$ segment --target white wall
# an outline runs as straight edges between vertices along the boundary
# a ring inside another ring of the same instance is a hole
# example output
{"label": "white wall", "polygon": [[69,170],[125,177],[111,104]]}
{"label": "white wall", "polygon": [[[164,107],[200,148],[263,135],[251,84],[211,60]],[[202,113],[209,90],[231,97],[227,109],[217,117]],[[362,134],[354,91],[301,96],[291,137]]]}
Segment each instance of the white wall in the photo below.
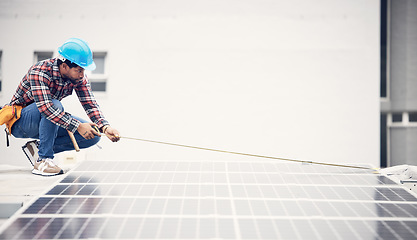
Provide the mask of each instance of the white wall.
{"label": "white wall", "polygon": [[[294,1],[274,0],[240,0],[214,1],[210,0],[86,1],[38,1],[17,0],[13,1],[0,1],[0,48],[3,52],[3,91],[0,96],[0,102],[7,103],[32,61],[33,50],[54,50],[69,37],[80,37],[86,39],[95,51],[107,51],[108,93],[96,97],[109,120],[123,135],[184,144],[259,154],[326,162],[379,164],[379,0],[298,0]],[[101,151],[96,148],[84,151],[81,155],[91,159],[170,159],[174,160],[207,159],[238,159],[243,157],[125,140],[115,144],[103,139]],[[1,163],[21,165],[28,163],[20,149],[25,140],[12,139],[12,147],[7,149],[4,137],[0,137]],[[66,111],[85,116],[75,98],[65,101]]]}

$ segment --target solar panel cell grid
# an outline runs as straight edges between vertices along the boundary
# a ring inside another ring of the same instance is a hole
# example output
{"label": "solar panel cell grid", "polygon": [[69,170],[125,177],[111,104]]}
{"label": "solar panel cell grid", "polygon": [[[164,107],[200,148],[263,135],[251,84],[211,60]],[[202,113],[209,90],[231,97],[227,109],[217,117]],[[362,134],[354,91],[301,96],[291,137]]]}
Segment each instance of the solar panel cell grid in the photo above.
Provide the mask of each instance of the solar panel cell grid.
{"label": "solar panel cell grid", "polygon": [[1,239],[41,239],[133,238],[149,239],[156,238],[201,239],[209,238],[238,239],[383,239],[395,238],[417,239],[417,198],[403,187],[397,185],[388,178],[360,169],[348,169],[314,165],[282,163],[270,161],[242,162],[198,161],[179,162],[169,161],[124,161],[117,166],[111,162],[86,161],[64,177],[62,181],[36,200],[13,218],[0,234]]}

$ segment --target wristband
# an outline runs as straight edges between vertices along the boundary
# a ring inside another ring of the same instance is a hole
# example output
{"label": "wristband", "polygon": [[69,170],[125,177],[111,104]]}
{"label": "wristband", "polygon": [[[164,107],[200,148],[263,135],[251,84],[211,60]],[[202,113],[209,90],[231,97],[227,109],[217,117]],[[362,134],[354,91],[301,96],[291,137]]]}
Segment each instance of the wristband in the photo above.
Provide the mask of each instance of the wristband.
{"label": "wristband", "polygon": [[109,125],[107,125],[103,127],[103,133],[106,134],[106,130],[108,129]]}

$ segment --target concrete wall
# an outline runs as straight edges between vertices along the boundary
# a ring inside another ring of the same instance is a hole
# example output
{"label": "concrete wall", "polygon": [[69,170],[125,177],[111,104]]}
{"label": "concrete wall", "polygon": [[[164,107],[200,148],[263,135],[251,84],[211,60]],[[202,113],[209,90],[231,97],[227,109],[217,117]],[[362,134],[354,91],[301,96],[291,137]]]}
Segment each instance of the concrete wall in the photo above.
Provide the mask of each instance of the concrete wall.
{"label": "concrete wall", "polygon": [[391,114],[399,114],[403,115],[402,121],[393,123],[392,121],[388,121],[388,138],[387,142],[388,150],[388,157],[387,161],[390,166],[405,164],[413,165],[417,164],[416,146],[417,142],[417,121],[410,116],[417,114],[417,13],[417,1],[409,0],[393,0],[389,2],[389,18],[390,22],[389,33],[389,69],[388,94],[387,98],[381,101],[381,108],[384,113]]}
{"label": "concrete wall", "polygon": [[[379,0],[298,0],[294,1],[272,0],[244,0],[210,1],[206,0],[108,1],[99,0],[83,1],[39,1],[15,0],[0,2],[0,49],[3,53],[3,90],[0,96],[0,102],[7,103],[32,61],[34,51],[54,50],[69,37],[80,37],[86,39],[95,51],[107,51],[108,92],[96,96],[108,119],[123,135],[193,145],[259,154],[326,162],[379,164]],[[125,140],[114,145],[104,138],[101,142],[102,150],[93,148],[74,155],[80,158],[101,159],[209,159],[218,160],[243,158],[235,156]],[[5,137],[0,137],[1,163],[21,165],[28,163],[20,149],[25,140],[12,139],[12,147],[5,148]],[[80,116],[85,116],[75,96],[63,102],[67,111]]]}
{"label": "concrete wall", "polygon": [[417,127],[408,127],[410,128],[402,127],[390,127],[390,165],[393,166],[402,165],[400,164],[416,165],[417,161],[416,159],[417,150],[415,146],[416,142],[417,131]]}
{"label": "concrete wall", "polygon": [[390,72],[389,101],[386,103],[392,112],[405,112],[409,111],[413,112],[417,111],[417,25],[417,1],[407,0],[398,0],[390,2],[390,59]]}

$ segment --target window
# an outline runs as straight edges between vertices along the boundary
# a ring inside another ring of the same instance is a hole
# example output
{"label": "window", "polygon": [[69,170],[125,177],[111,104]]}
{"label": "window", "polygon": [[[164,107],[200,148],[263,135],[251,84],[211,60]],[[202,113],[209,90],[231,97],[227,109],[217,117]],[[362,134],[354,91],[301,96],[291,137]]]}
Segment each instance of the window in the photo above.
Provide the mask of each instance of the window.
{"label": "window", "polygon": [[417,122],[417,112],[410,112],[409,115],[409,122]]}
{"label": "window", "polygon": [[0,93],[2,90],[2,51],[0,51]]}
{"label": "window", "polygon": [[53,54],[53,52],[51,51],[35,51],[34,54],[34,63],[38,63],[37,62],[51,58],[52,58]]}
{"label": "window", "polygon": [[387,125],[390,127],[410,127],[414,128],[417,127],[417,112],[401,112],[403,113],[397,112],[393,112],[395,113],[387,113]]}
{"label": "window", "polygon": [[93,91],[100,92],[105,92],[107,88],[107,81],[106,68],[105,70],[106,65],[105,65],[107,53],[105,52],[95,52],[93,53],[94,59],[94,61],[96,65],[96,69],[93,71],[91,73],[88,77],[89,77],[91,85]]}
{"label": "window", "polygon": [[[92,90],[96,92],[105,92],[107,88],[107,77],[105,67],[106,67],[105,63],[107,54],[106,52],[94,52],[93,54],[95,65],[96,63],[96,68],[94,71],[90,72],[87,74],[91,84]],[[35,51],[34,54],[34,63],[36,63],[43,60],[48,59],[53,57],[53,51]]]}
{"label": "window", "polygon": [[402,113],[393,113],[392,116],[392,122],[402,122],[403,118],[402,119],[403,115]]}

